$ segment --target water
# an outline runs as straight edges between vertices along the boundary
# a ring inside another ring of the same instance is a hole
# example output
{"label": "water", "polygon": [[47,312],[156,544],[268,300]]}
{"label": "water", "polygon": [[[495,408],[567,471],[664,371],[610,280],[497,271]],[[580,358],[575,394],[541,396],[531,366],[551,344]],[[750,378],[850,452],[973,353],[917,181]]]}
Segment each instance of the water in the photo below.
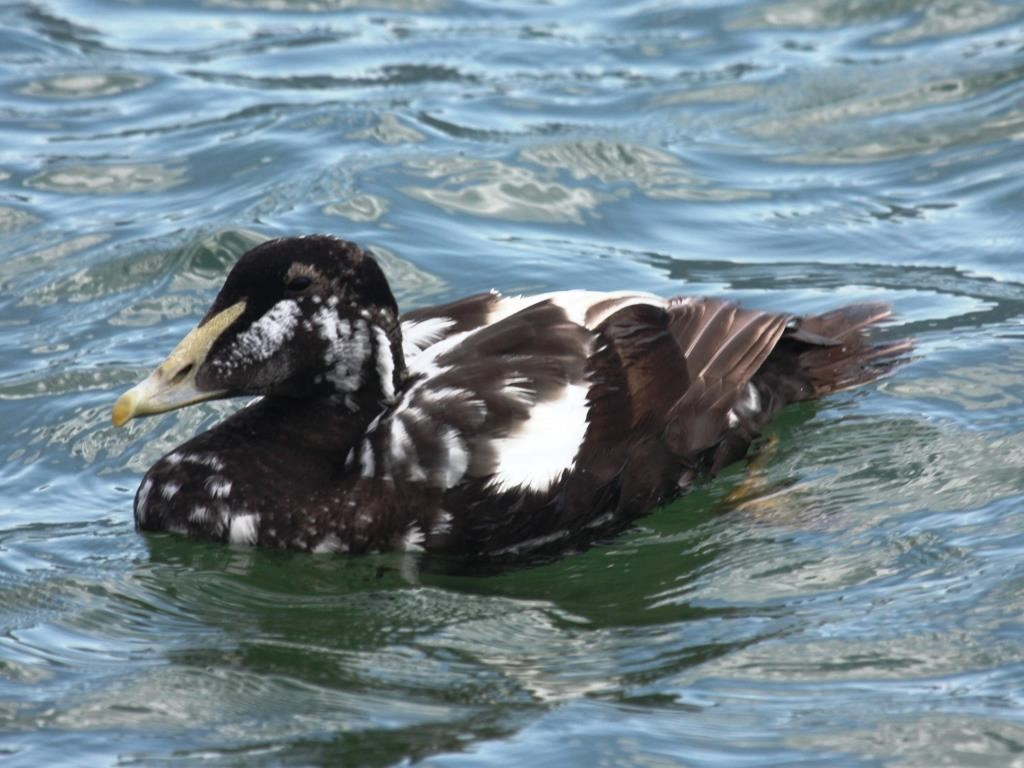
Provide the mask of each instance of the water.
{"label": "water", "polygon": [[[1008,0],[797,0],[668,2],[359,0],[53,0],[0,6],[0,489],[0,751],[5,765],[185,764],[855,766],[1024,765],[1024,84],[1024,8]],[[731,295],[756,306],[808,312],[859,299],[892,301],[900,317],[883,337],[916,336],[919,358],[887,381],[784,413],[759,458],[650,516],[616,541],[555,563],[495,576],[413,575],[401,561],[278,555],[135,534],[130,501],[142,473],[162,452],[220,418],[231,404],[204,406],[111,429],[112,399],[154,365],[201,314],[236,256],[263,237],[314,231],[334,232],[378,249],[406,308],[494,287],[506,292],[582,287]]]}

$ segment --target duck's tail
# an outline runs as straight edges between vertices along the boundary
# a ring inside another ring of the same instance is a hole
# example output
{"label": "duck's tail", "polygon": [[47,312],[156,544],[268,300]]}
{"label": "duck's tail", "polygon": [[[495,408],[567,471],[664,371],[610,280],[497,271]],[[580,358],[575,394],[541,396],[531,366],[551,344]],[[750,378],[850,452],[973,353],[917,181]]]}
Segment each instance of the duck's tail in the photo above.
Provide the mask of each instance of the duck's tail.
{"label": "duck's tail", "polygon": [[839,390],[870,382],[886,374],[907,360],[914,343],[908,339],[873,344],[865,332],[867,328],[890,317],[892,312],[888,304],[864,303],[845,306],[821,315],[800,317],[791,321],[771,353],[751,380],[761,395],[763,408],[757,417],[758,427],[762,426],[780,409],[791,403],[817,398]]}
{"label": "duck's tail", "polygon": [[845,306],[821,315],[804,317],[797,320],[781,341],[789,341],[793,346],[799,373],[805,380],[811,391],[803,399],[818,397],[843,389],[870,382],[886,374],[909,359],[908,354],[913,348],[913,340],[907,339],[872,344],[865,332],[867,328],[891,317],[891,307],[881,303],[863,303]]}

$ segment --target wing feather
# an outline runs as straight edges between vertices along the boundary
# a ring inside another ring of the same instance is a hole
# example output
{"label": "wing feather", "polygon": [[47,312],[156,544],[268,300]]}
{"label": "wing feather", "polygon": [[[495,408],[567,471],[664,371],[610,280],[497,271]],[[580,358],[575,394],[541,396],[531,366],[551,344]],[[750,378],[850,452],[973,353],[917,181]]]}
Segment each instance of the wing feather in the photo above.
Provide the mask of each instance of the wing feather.
{"label": "wing feather", "polygon": [[[429,484],[449,488],[463,480],[479,479],[503,488],[521,483],[535,490],[546,490],[572,462],[586,429],[588,383],[585,378],[587,360],[593,348],[594,334],[573,320],[566,308],[554,296],[533,301],[515,299],[521,307],[507,314],[506,300],[488,294],[473,298],[478,311],[471,321],[453,321],[451,305],[439,309],[433,314],[418,313],[411,318],[413,333],[429,330],[435,340],[422,347],[410,361],[411,378],[396,408],[381,419],[368,436],[378,472],[394,477],[413,477]],[[576,292],[571,315],[585,315],[589,305],[581,305]],[[461,446],[454,460],[449,454],[451,445]],[[518,469],[523,462],[530,459],[538,466]],[[406,447],[390,448],[391,442],[410,442]],[[602,294],[592,294],[592,303],[608,297]],[[553,471],[541,466],[546,456]],[[406,464],[416,456],[419,463],[414,467]],[[441,456],[440,463],[424,458]],[[440,334],[434,330],[447,322]]]}

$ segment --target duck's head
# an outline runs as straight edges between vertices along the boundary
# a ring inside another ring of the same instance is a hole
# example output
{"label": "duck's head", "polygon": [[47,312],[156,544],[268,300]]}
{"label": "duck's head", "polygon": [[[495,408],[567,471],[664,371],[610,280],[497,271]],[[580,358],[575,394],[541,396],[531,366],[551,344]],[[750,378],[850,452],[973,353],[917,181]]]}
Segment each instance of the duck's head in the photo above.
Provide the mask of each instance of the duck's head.
{"label": "duck's head", "polygon": [[234,266],[205,317],[146,379],[120,396],[113,409],[112,422],[118,427],[134,417],[168,411],[205,400],[241,395],[265,395],[298,398],[338,395],[354,409],[369,403],[391,400],[404,369],[397,306],[382,270],[369,254],[352,244],[326,235],[270,240],[245,253]]}

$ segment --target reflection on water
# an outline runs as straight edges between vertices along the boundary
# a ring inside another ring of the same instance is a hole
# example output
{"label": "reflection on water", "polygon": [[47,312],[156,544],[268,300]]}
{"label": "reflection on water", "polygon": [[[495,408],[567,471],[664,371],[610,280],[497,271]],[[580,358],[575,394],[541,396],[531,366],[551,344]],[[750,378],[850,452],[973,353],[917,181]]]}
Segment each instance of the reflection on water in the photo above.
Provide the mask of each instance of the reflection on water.
{"label": "reflection on water", "polygon": [[340,216],[357,223],[378,221],[387,211],[390,206],[386,198],[365,194],[356,194],[346,200],[324,206],[324,213]]}
{"label": "reflection on water", "polygon": [[394,114],[386,114],[381,116],[378,122],[374,126],[352,132],[347,138],[358,140],[362,139],[375,141],[387,145],[392,145],[408,143],[417,143],[425,140],[425,135],[411,127],[406,125]]}
{"label": "reflection on water", "polygon": [[434,204],[446,211],[507,220],[540,223],[568,223],[583,224],[583,214],[596,208],[601,196],[587,189],[544,180],[528,168],[511,166],[499,161],[478,161],[455,157],[407,164],[408,173],[431,179],[440,179],[440,183],[431,187],[408,186],[402,191],[411,196]]}
{"label": "reflection on water", "polygon": [[607,185],[614,185],[619,182],[627,182],[652,198],[683,200],[740,200],[767,194],[760,192],[707,187],[708,182],[686,171],[679,160],[671,154],[650,147],[598,141],[583,141],[533,147],[521,152],[521,161],[535,163],[555,171],[564,171],[577,181],[595,179]]}
{"label": "reflection on water", "polygon": [[84,99],[118,95],[127,91],[144,87],[150,83],[149,79],[142,76],[123,73],[97,73],[69,73],[27,83],[19,91],[26,95],[51,98]]}
{"label": "reflection on water", "polygon": [[154,164],[120,164],[98,166],[70,165],[38,174],[28,179],[27,184],[54,191],[81,194],[119,194],[160,191],[185,182],[185,172],[181,169],[173,169]]}
{"label": "reflection on water", "polygon": [[24,211],[12,207],[0,206],[0,233],[12,232],[34,224],[38,221],[35,217]]}
{"label": "reflection on water", "polygon": [[[0,326],[4,347],[0,397],[0,753],[13,765],[100,763],[539,765],[1009,765],[1020,758],[1024,520],[1024,266],[1021,228],[1024,8],[998,0],[501,3],[418,0],[227,0],[130,3],[71,1],[0,6]],[[757,307],[814,313],[853,300],[891,301],[898,316],[880,338],[916,337],[916,360],[884,382],[782,414],[755,457],[611,541],[559,561],[489,575],[460,573],[433,559],[301,557],[135,535],[130,504],[141,474],[161,455],[239,406],[216,402],[110,429],[112,397],[147,372],[202,315],[234,259],[265,238],[314,231],[338,232],[373,248],[406,308],[492,288],[512,293],[571,287],[730,295]]]}

